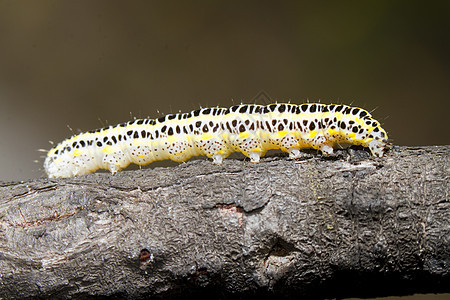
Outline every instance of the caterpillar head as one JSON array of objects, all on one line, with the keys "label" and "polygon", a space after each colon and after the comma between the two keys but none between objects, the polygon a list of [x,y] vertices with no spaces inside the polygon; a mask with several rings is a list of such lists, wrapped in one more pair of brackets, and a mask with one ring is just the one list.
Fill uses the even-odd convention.
[{"label": "caterpillar head", "polygon": [[52,149],[48,154],[44,162],[44,168],[49,178],[53,178],[68,177],[73,176],[72,172],[70,170],[71,168],[67,165],[71,163],[70,158],[66,157],[63,156],[65,155],[59,155],[54,153],[54,149]]},{"label": "caterpillar head", "polygon": [[49,178],[57,178],[70,177],[80,175],[80,170],[82,170],[79,163],[77,159],[74,159],[74,151],[66,142],[62,142],[56,147],[50,150],[47,155],[44,162],[44,168]]}]

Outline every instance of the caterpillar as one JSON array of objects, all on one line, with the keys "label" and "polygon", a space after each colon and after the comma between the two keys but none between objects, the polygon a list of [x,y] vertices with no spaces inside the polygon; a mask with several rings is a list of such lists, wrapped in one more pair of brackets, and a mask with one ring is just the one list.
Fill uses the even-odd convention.
[{"label": "caterpillar", "polygon": [[143,166],[154,161],[169,159],[178,162],[183,162],[194,156],[203,155],[213,159],[213,163],[218,164],[232,152],[240,152],[256,163],[269,149],[279,149],[289,153],[289,157],[293,159],[300,157],[300,149],[310,147],[320,150],[325,155],[332,154],[335,144],[344,142],[369,148],[373,156],[382,157],[388,142],[387,134],[377,121],[364,109],[344,105],[311,103],[298,105],[294,104],[278,103],[269,105],[243,104],[225,108],[218,107],[204,108],[187,113],[170,114],[156,119],[138,119],[112,126],[75,135],[63,141],[49,151],[45,159],[44,168],[49,178],[70,177],[94,172],[99,169],[109,170],[113,174],[133,163]]}]

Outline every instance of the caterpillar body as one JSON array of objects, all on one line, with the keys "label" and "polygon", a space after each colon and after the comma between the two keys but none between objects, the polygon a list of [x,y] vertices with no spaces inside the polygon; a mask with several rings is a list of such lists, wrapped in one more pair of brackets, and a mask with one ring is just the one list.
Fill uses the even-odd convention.
[{"label": "caterpillar body", "polygon": [[183,162],[194,156],[203,155],[213,159],[213,163],[218,164],[232,152],[241,152],[253,162],[257,162],[269,149],[280,149],[289,153],[290,159],[301,156],[300,149],[310,147],[320,150],[324,154],[332,154],[335,144],[342,142],[368,147],[373,155],[381,157],[388,142],[387,134],[377,121],[364,109],[343,105],[310,103],[301,105],[281,103],[267,105],[243,104],[225,108],[216,107],[204,108],[187,113],[170,114],[157,119],[138,119],[124,123],[75,135],[65,140],[49,151],[44,163],[44,168],[49,178],[68,177],[90,173],[100,169],[107,169],[113,174],[133,163],[143,166],[154,161],[169,159],[178,162]]}]

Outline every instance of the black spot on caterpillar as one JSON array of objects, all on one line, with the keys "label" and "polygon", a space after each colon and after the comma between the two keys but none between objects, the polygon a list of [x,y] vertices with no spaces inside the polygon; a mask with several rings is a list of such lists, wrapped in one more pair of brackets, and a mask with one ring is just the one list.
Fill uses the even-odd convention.
[{"label": "black spot on caterpillar", "polygon": [[44,165],[45,170],[50,178],[69,177],[90,173],[100,169],[107,169],[113,174],[131,164],[145,165],[154,161],[170,159],[177,162],[183,162],[194,156],[203,155],[213,159],[213,163],[218,164],[232,152],[241,152],[253,162],[257,162],[269,149],[280,149],[289,153],[290,158],[300,157],[300,149],[310,147],[321,150],[323,154],[332,154],[334,145],[341,142],[368,147],[373,155],[381,157],[387,145],[388,137],[377,121],[364,109],[334,104],[328,105],[315,103],[298,105],[281,103],[264,106],[252,104],[245,104],[224,108],[205,108],[188,113],[169,115],[156,119],[140,119],[76,135],[60,143],[48,152]]}]

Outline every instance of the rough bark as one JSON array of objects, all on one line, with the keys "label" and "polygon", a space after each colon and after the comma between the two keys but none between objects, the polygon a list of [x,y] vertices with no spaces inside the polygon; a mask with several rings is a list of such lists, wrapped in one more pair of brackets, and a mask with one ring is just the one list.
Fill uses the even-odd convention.
[{"label": "rough bark", "polygon": [[173,167],[118,172],[115,176],[102,172],[76,178],[56,180],[40,179],[26,182],[0,183],[0,296],[5,299],[38,297],[71,298],[85,298],[91,296],[114,296],[118,298],[173,297],[214,295],[215,298],[238,297],[271,293],[281,296],[337,297],[386,295],[450,291],[449,269],[450,263],[450,204],[448,199],[449,155],[450,146],[394,147],[382,158],[373,158],[363,149],[339,150],[335,156],[323,157],[312,151],[306,154],[304,160],[294,161],[275,156],[265,158],[258,165],[237,159],[228,159],[219,167],[206,160],[195,160]]}]

